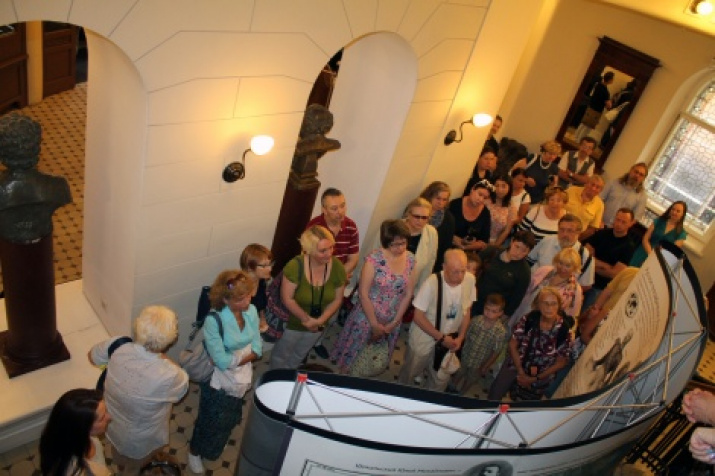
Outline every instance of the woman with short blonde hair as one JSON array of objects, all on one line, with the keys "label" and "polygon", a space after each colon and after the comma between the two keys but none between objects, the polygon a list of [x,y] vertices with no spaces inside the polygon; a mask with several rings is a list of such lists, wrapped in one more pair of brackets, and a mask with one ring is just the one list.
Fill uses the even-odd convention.
[{"label": "woman with short blonde hair", "polygon": [[525,188],[530,195],[533,203],[540,203],[544,198],[544,193],[548,187],[556,185],[558,180],[558,172],[559,170],[557,161],[562,149],[560,144],[554,140],[548,140],[540,145],[540,153],[538,156],[519,160],[513,168],[524,168],[527,176],[526,184]]},{"label": "woman with short blonde hair", "polygon": [[296,370],[319,339],[329,320],[336,314],[342,303],[347,277],[343,264],[332,255],[335,241],[331,232],[324,227],[316,225],[305,230],[300,238],[302,253],[291,260],[284,266],[281,287],[281,300],[290,314],[283,334],[271,352],[271,369],[285,368]]},{"label": "woman with short blonde hair", "polygon": [[565,248],[558,252],[553,259],[552,265],[542,266],[535,270],[532,275],[529,287],[518,309],[512,316],[509,322],[512,328],[519,318],[531,311],[541,290],[547,287],[551,290],[558,292],[561,303],[560,307],[570,323],[570,327],[574,325],[575,321],[580,314],[583,301],[583,291],[578,279],[581,269],[581,258],[578,252],[572,248]]}]

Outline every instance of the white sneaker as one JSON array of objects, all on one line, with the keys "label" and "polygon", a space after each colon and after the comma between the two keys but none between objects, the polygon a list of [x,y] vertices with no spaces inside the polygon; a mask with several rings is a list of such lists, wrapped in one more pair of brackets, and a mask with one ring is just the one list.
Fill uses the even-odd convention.
[{"label": "white sneaker", "polygon": [[192,473],[199,474],[204,474],[205,470],[203,465],[201,456],[197,456],[190,453],[188,453],[188,466]]}]

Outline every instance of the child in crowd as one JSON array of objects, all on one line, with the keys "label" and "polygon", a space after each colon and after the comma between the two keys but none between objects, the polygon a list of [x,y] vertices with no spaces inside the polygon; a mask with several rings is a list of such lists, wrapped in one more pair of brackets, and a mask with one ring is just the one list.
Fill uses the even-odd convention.
[{"label": "child in crowd", "polygon": [[259,316],[259,332],[264,333],[268,328],[266,321],[265,311],[268,300],[266,292],[267,282],[271,277],[271,272],[273,264],[273,256],[271,251],[263,245],[253,243],[248,245],[243,251],[240,257],[240,265],[241,269],[254,278],[258,284],[255,295],[251,299],[251,303],[255,306]]},{"label": "child in crowd", "polygon": [[[467,260],[467,271],[475,276],[475,287],[481,273],[482,267],[482,261],[478,253],[473,251],[466,252]],[[479,293],[477,288],[476,292]],[[477,297],[478,298],[478,293]]]},{"label": "child in crowd", "polygon": [[461,366],[452,379],[451,391],[464,395],[475,382],[486,377],[490,369],[504,349],[505,345],[506,330],[501,319],[504,313],[505,301],[500,294],[489,294],[486,299],[483,314],[472,318],[471,322],[464,341],[464,345],[461,354]]},{"label": "child in crowd", "polygon": [[467,260],[467,271],[473,274],[478,279],[481,269],[481,259],[477,253],[473,251],[466,252]]}]

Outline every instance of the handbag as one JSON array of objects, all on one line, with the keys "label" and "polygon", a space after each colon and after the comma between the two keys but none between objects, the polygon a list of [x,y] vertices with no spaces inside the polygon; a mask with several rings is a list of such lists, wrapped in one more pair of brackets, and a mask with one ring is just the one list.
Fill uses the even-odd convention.
[{"label": "handbag", "polygon": [[[195,321],[192,325],[193,329],[189,337],[189,340],[185,348],[180,352],[178,362],[181,367],[186,371],[191,381],[198,383],[207,381],[212,375],[214,367],[204,343],[203,323],[205,323],[205,319],[201,321]],[[208,313],[216,320],[218,326],[219,334],[223,340],[223,330],[222,323],[216,311]]]},{"label": "handbag", "polygon": [[[283,278],[283,271],[280,271],[273,279],[266,289],[267,299],[267,305],[265,311],[265,317],[268,328],[262,335],[264,341],[269,342],[275,342],[281,338],[290,316],[290,313],[283,303],[281,296],[281,286]],[[303,272],[303,263],[302,254],[292,259],[297,259],[299,268],[298,276],[301,276]]]},{"label": "handbag", "polygon": [[512,387],[510,393],[511,400],[518,401],[528,401],[541,400],[544,393],[549,383],[544,383],[537,386],[524,387],[516,383]]},{"label": "handbag", "polygon": [[461,365],[459,358],[455,352],[448,352],[441,362],[440,368],[437,373],[437,378],[443,380],[448,378],[452,375],[458,371]]},{"label": "handbag", "polygon": [[387,338],[374,342],[370,342],[360,351],[350,367],[349,375],[359,377],[375,377],[382,373],[388,368],[389,362],[389,347]]},{"label": "handbag", "polygon": [[[433,366],[433,371],[439,371],[442,365],[443,360],[449,351],[449,349],[440,342],[436,342],[434,351]],[[442,280],[439,273],[434,273],[437,278],[437,295],[436,318],[435,327],[438,331],[441,326],[442,295]],[[458,332],[445,334],[455,339],[458,335]]]}]

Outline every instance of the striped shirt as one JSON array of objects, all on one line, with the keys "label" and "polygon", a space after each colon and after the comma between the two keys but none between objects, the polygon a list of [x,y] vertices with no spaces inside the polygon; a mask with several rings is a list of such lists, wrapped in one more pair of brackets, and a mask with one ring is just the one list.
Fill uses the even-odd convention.
[{"label": "striped shirt", "polygon": [[[333,256],[345,264],[350,256],[359,252],[359,235],[357,227],[354,221],[346,216],[342,221],[340,230],[337,235],[333,234],[335,239],[335,244],[333,252]],[[311,219],[306,228],[317,225],[322,226],[331,231],[323,215],[322,214]]]},{"label": "striped shirt", "polygon": [[532,207],[523,219],[517,226],[519,230],[528,230],[532,232],[535,238],[536,243],[540,242],[545,236],[556,235],[558,228],[558,223],[559,219],[551,219],[547,217],[542,208],[542,205],[537,205]]}]

